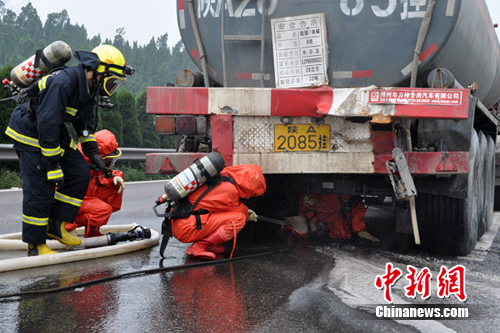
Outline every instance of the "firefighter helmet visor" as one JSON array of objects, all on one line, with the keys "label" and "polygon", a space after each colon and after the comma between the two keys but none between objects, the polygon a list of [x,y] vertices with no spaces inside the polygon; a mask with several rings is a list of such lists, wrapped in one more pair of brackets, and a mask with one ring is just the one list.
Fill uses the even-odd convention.
[{"label": "firefighter helmet visor", "polygon": [[117,148],[117,149],[106,156],[103,157],[105,164],[106,168],[110,168],[114,165],[116,161],[122,154],[121,150]]},{"label": "firefighter helmet visor", "polygon": [[[125,80],[125,79],[126,78],[113,75],[109,76],[105,76],[102,80],[102,89],[106,95],[111,96],[114,92]],[[102,92],[101,95],[103,95]]]}]

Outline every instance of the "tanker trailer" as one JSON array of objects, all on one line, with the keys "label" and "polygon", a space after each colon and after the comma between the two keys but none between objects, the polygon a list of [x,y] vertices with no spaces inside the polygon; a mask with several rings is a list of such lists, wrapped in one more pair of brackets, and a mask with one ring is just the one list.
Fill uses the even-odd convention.
[{"label": "tanker trailer", "polygon": [[495,176],[495,143],[499,126],[495,108],[500,98],[500,49],[486,5],[483,0],[404,1],[390,0],[369,1],[324,0],[320,1],[276,0],[231,0],[203,1],[177,0],[178,24],[184,44],[201,73],[180,72],[175,87],[148,87],[147,113],[156,114],[156,132],[182,137],[177,154],[147,154],[147,173],[177,173],[210,151],[220,151],[227,165],[259,164],[266,176],[268,189],[262,199],[255,203],[256,213],[279,219],[297,215],[303,193],[346,194],[367,197],[392,197],[398,216],[398,231],[412,235],[414,242],[429,252],[463,255],[470,253],[483,233],[492,224]]}]

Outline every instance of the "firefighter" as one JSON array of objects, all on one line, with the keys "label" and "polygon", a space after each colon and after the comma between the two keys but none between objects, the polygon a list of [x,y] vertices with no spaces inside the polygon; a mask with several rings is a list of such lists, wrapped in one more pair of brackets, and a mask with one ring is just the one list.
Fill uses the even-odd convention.
[{"label": "firefighter", "polygon": [[[121,151],[118,147],[115,135],[106,129],[95,133],[95,137],[97,142],[100,153],[104,160],[105,164],[105,171],[97,171],[90,169],[91,176],[89,185],[82,204],[74,222],[66,225],[66,230],[70,232],[78,227],[85,227],[85,232],[84,237],[94,237],[104,235],[100,232],[99,228],[107,223],[112,213],[121,209],[123,192],[125,188],[124,181],[124,174],[119,170],[111,170],[117,158],[121,156]],[[92,161],[85,157],[89,166]],[[81,144],[79,148],[81,151]]]},{"label": "firefighter", "polygon": [[[360,237],[377,243],[379,240],[367,232],[364,220],[366,209],[360,196],[341,194],[301,193],[299,215],[303,219],[290,219],[291,224],[285,224],[282,228],[283,231],[291,231],[294,236],[303,238],[308,237],[310,233],[315,233],[320,222],[324,230],[331,238],[338,239],[351,239],[354,233]],[[309,228],[306,224],[309,223]]]},{"label": "firefighter", "polygon": [[172,233],[175,238],[184,243],[193,243],[186,251],[187,255],[192,258],[208,260],[214,260],[217,254],[222,254],[226,250],[221,244],[234,238],[232,257],[234,250],[237,234],[245,225],[247,220],[256,222],[257,218],[254,212],[241,202],[239,198],[248,198],[262,195],[267,187],[261,168],[257,165],[239,165],[224,168],[220,174],[223,180],[210,190],[206,191],[209,185],[204,184],[183,200],[188,200],[190,205],[197,204],[193,209],[194,214],[186,218],[177,218],[172,220]]},{"label": "firefighter", "polygon": [[65,123],[71,123],[80,141],[84,155],[90,160],[90,166],[93,170],[102,171],[105,167],[105,162],[101,155],[93,132],[96,122],[96,111],[99,96],[108,98],[125,79],[125,75],[133,74],[133,68],[126,66],[125,59],[119,50],[109,45],[101,45],[90,51],[78,51],[73,54],[80,64],[73,67],[58,68],[29,86],[25,97],[13,111],[6,133],[14,140],[14,147],[18,156],[23,184],[23,194],[22,241],[28,244],[28,256],[46,255],[56,253],[46,245],[46,238],[55,239],[64,244],[72,246],[81,244],[81,239],[71,235],[66,231],[65,225],[73,222],[83,201],[90,179],[89,167],[66,128]]}]

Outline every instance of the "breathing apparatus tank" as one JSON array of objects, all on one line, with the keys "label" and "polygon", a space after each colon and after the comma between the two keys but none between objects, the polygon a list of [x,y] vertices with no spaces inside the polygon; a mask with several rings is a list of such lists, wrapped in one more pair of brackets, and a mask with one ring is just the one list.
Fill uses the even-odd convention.
[{"label": "breathing apparatus tank", "polygon": [[225,166],[225,162],[221,154],[217,152],[209,152],[207,155],[200,159],[195,160],[193,164],[168,181],[164,186],[165,192],[164,199],[169,200],[179,200],[185,197],[202,185],[207,182],[207,180],[217,175]]},{"label": "breathing apparatus tank", "polygon": [[10,84],[18,87],[19,88],[25,88],[29,86],[45,74],[49,72],[53,69],[62,66],[72,58],[72,51],[69,45],[61,41],[56,41],[38,51],[33,55],[12,69],[11,74],[11,80]]}]

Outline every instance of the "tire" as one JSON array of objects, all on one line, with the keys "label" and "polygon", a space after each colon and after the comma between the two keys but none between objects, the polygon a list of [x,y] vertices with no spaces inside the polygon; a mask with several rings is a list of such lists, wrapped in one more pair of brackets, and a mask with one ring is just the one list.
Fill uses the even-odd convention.
[{"label": "tire", "polygon": [[500,211],[500,186],[495,186],[494,189],[494,194],[495,192],[494,199],[494,211]]},{"label": "tire", "polygon": [[[484,230],[478,229],[478,237],[480,238],[488,228],[492,225],[493,221],[494,208],[495,186],[495,144],[493,140],[490,136],[487,136],[487,147],[485,159],[485,166],[484,170],[485,178],[485,194],[484,201],[483,214],[482,218],[484,225]],[[481,225],[478,226],[481,228]]]},{"label": "tire", "polygon": [[477,242],[477,237],[479,216],[477,208],[477,200],[476,196],[479,166],[479,144],[478,135],[473,131],[472,136],[470,154],[470,172],[467,176],[467,199],[462,199],[441,195],[431,194],[419,192],[416,201],[417,216],[422,247],[425,251],[438,254],[458,256],[463,256],[469,254],[474,248]]},{"label": "tire", "polygon": [[483,235],[486,229],[486,219],[484,207],[485,207],[485,195],[486,175],[485,171],[486,165],[485,161],[487,153],[487,138],[481,130],[478,135],[479,143],[479,162],[478,171],[476,174],[477,181],[476,184],[476,200],[478,220],[478,239]]}]

